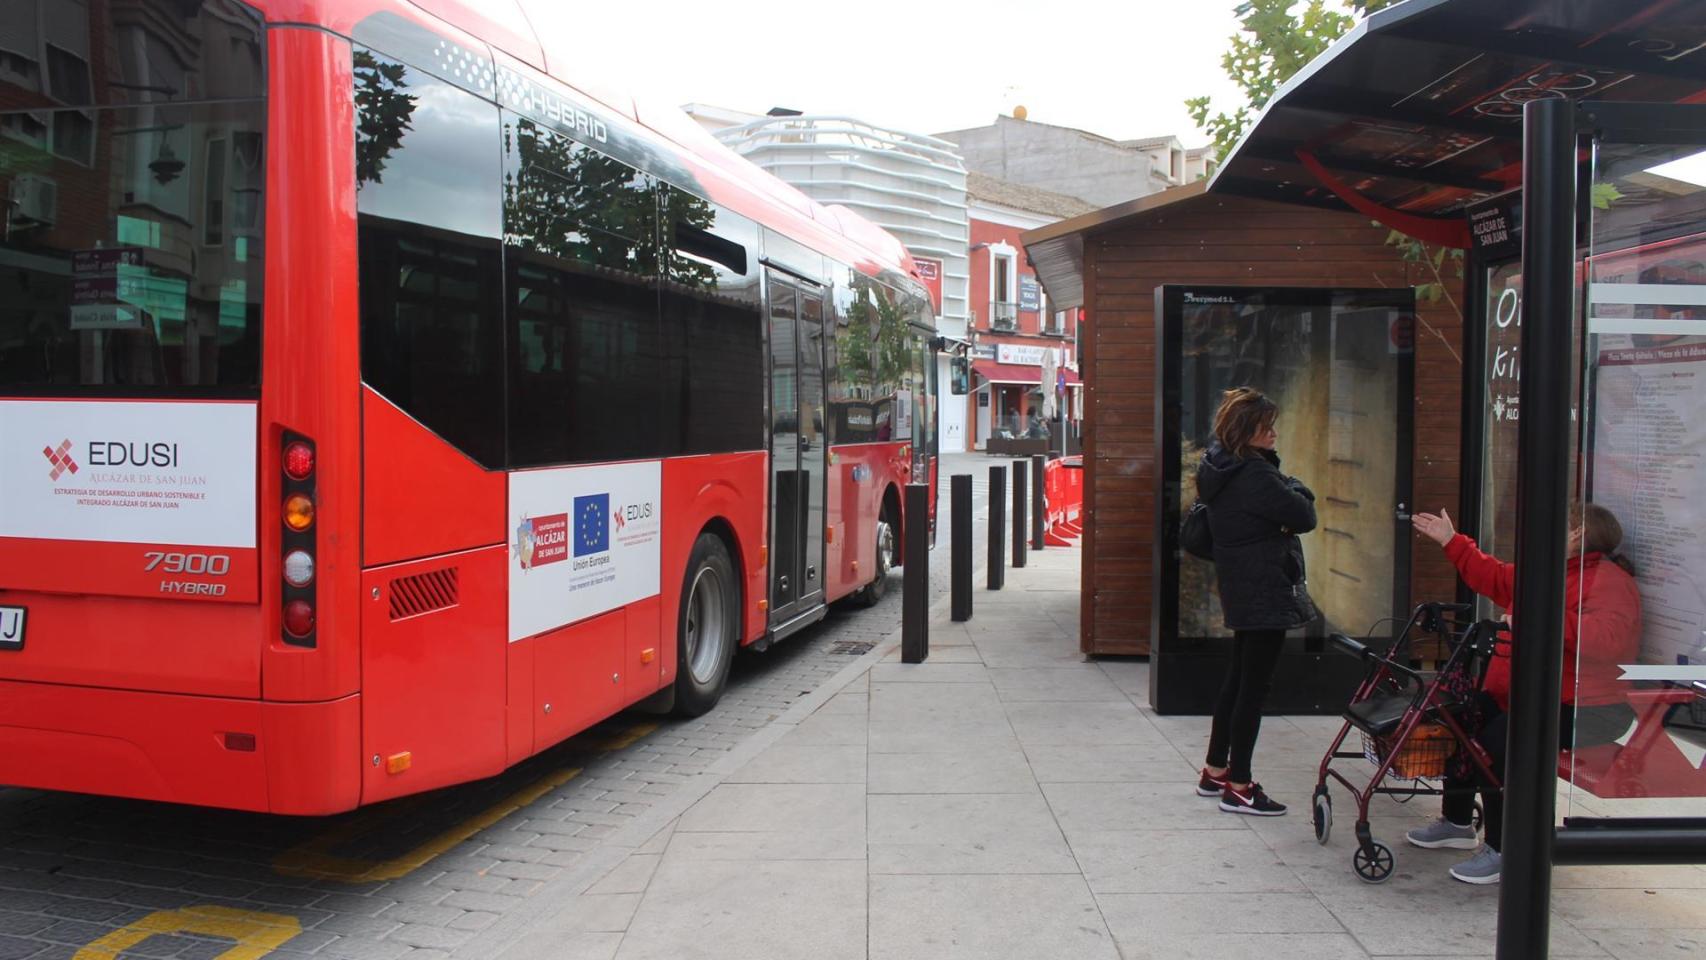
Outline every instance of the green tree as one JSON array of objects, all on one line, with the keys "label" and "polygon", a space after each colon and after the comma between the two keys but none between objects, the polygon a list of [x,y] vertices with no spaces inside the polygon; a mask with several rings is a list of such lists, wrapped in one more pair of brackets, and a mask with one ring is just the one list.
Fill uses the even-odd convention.
[{"label": "green tree", "polygon": [[1391,5],[1397,0],[1346,0],[1342,3],[1325,0],[1242,0],[1234,8],[1242,26],[1240,33],[1230,38],[1230,48],[1221,58],[1223,69],[1244,94],[1247,102],[1227,110],[1217,110],[1207,95],[1185,101],[1192,120],[1212,137],[1218,158],[1224,158],[1281,86],[1355,24],[1356,19]]},{"label": "green tree", "polygon": [[411,121],[418,98],[403,91],[407,84],[406,68],[402,64],[379,59],[368,51],[358,48],[354,53],[355,104],[357,113],[356,159],[357,187],[369,182],[381,182],[386,161],[412,127]]},{"label": "green tree", "polygon": [[[1230,48],[1222,57],[1222,67],[1247,98],[1230,112],[1216,109],[1207,95],[1185,101],[1193,121],[1212,137],[1217,156],[1224,160],[1282,85],[1364,17],[1392,5],[1399,0],[1346,0],[1330,3],[1326,0],[1245,0],[1234,7],[1243,29],[1230,39]],[[1394,230],[1385,241],[1397,249],[1403,260],[1425,271],[1433,278],[1414,286],[1420,302],[1446,302],[1461,318],[1462,312],[1444,279],[1449,269],[1460,282],[1463,275],[1463,251],[1433,246]],[[1442,341],[1454,357],[1460,358],[1452,343],[1423,319],[1423,326]]]}]

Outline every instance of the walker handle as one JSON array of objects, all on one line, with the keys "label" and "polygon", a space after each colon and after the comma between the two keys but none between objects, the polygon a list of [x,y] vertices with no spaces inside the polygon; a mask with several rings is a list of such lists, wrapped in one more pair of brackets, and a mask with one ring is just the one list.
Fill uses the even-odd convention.
[{"label": "walker handle", "polygon": [[1329,641],[1351,655],[1360,659],[1367,659],[1372,656],[1371,652],[1364,644],[1341,633],[1331,633],[1329,637]]}]

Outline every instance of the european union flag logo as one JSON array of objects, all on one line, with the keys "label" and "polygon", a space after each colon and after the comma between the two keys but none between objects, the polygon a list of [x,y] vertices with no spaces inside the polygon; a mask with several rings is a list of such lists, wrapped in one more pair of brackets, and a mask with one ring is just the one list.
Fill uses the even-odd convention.
[{"label": "european union flag logo", "polygon": [[604,552],[609,549],[609,493],[576,497],[573,506],[575,522],[574,556],[579,557]]}]

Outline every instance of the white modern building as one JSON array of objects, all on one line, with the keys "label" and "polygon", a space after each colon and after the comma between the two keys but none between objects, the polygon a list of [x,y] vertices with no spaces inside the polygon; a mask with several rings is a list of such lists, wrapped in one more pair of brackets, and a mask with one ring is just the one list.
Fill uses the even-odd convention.
[{"label": "white modern building", "polygon": [[[937,327],[942,336],[963,341],[967,337],[969,269],[966,170],[951,144],[937,138],[880,127],[849,117],[800,114],[782,109],[760,116],[699,104],[689,104],[682,109],[737,153],[821,203],[845,205],[893,234],[910,250],[937,296]],[[966,449],[967,423],[963,404],[942,404],[940,450],[957,453]],[[948,357],[942,356],[938,372],[941,383],[949,381]]]}]

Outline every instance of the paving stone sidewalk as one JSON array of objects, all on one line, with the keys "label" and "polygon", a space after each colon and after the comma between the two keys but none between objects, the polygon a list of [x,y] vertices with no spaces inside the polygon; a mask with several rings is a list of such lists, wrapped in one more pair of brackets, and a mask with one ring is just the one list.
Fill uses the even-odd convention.
[{"label": "paving stone sidewalk", "polygon": [[[630,827],[608,847],[621,852],[541,890],[528,921],[486,931],[457,953],[508,960],[704,960],[770,958],[1057,958],[1330,960],[1387,956],[1491,957],[1497,889],[1456,883],[1445,872],[1463,851],[1420,851],[1402,843],[1403,832],[1436,813],[1430,799],[1375,801],[1373,829],[1397,854],[1396,874],[1384,885],[1366,885],[1351,873],[1353,807],[1341,791],[1337,837],[1317,845],[1306,810],[1316,764],[1339,725],[1332,718],[1268,718],[1257,752],[1259,774],[1272,794],[1295,805],[1291,815],[1270,819],[1226,815],[1192,789],[1207,735],[1206,718],[1160,717],[1147,708],[1147,664],[1137,660],[1084,661],[1077,651],[1079,551],[1055,548],[1035,555],[1000,594],[979,590],[974,620],[955,625],[939,603],[932,624],[929,663],[904,666],[891,648],[854,667],[766,728],[745,753],[704,778],[677,816]],[[1562,868],[1555,875],[1552,956],[1636,959],[1706,953],[1706,867]]]}]

